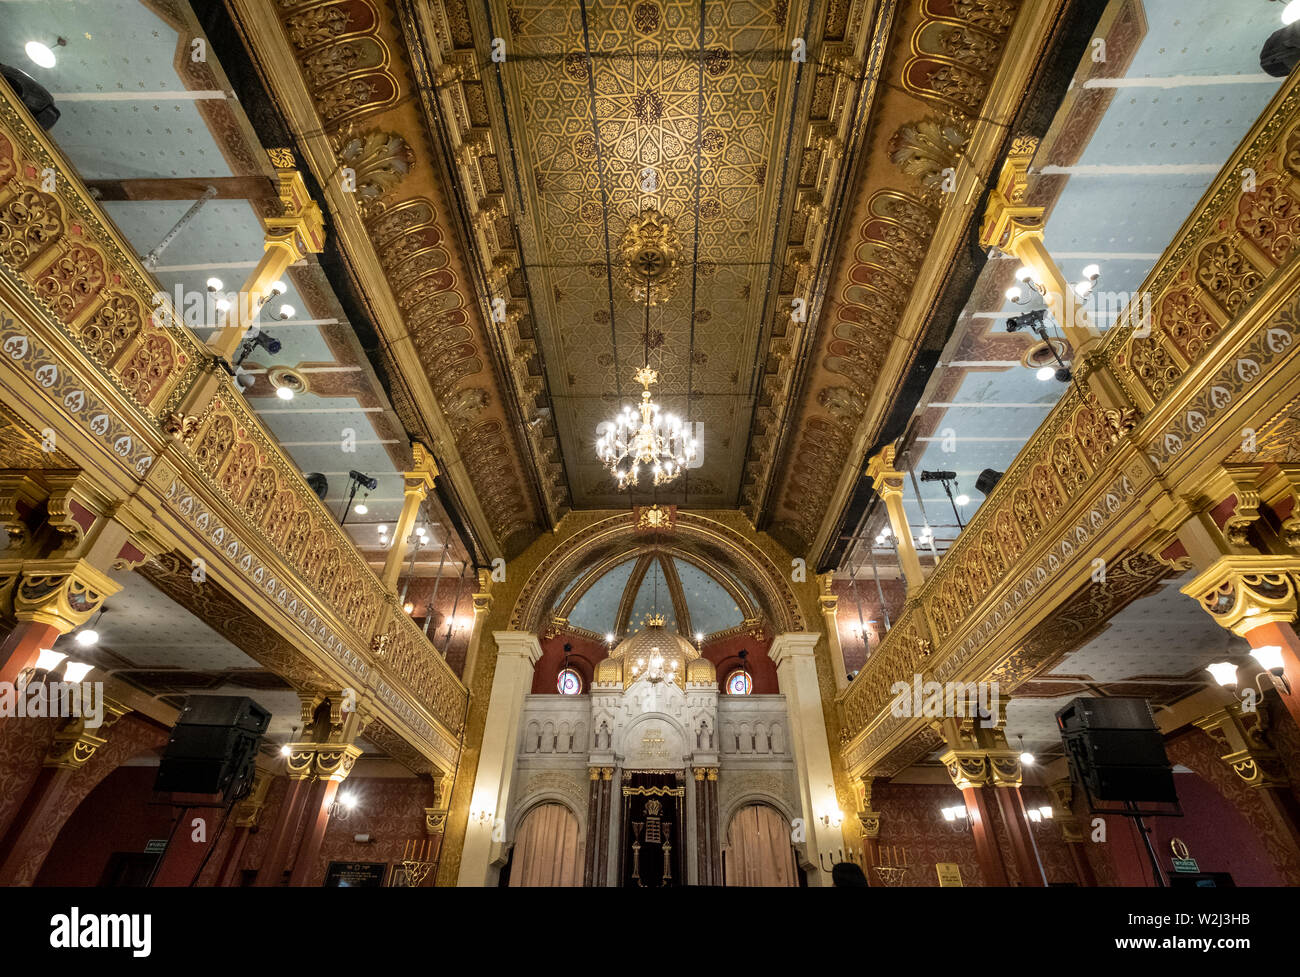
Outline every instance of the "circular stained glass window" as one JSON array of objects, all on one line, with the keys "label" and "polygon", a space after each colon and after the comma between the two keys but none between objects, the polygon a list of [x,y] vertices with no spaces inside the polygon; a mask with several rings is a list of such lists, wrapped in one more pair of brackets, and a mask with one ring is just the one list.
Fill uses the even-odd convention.
[{"label": "circular stained glass window", "polygon": [[752,691],[752,678],[747,672],[741,669],[737,669],[730,673],[727,679],[725,687],[728,694],[737,695],[749,695]]},{"label": "circular stained glass window", "polygon": [[579,673],[570,667],[560,671],[557,682],[558,692],[563,695],[577,695],[582,693],[582,679]]}]

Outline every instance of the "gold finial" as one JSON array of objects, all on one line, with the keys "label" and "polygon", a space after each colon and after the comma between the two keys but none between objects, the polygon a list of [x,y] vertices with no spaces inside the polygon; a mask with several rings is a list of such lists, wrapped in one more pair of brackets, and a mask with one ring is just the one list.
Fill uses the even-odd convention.
[{"label": "gold finial", "polygon": [[634,376],[635,380],[647,388],[647,394],[649,385],[657,382],[657,372],[647,366],[638,370]]},{"label": "gold finial", "polygon": [[657,614],[650,615],[646,620],[646,624],[651,627],[663,627],[666,623],[666,619],[664,615],[655,613]]}]

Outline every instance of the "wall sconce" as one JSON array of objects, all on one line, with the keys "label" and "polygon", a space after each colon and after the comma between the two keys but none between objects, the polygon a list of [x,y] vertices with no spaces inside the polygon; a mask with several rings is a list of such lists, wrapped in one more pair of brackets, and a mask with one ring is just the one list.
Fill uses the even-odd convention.
[{"label": "wall sconce", "polygon": [[357,805],[358,801],[356,795],[351,792],[339,792],[331,806],[330,811],[330,818],[346,822]]},{"label": "wall sconce", "polygon": [[843,822],[843,813],[837,809],[824,812],[818,819],[826,828],[839,828]]},{"label": "wall sconce", "polygon": [[493,812],[483,809],[476,812],[471,813],[471,820],[483,825],[490,825],[493,820]]},{"label": "wall sconce", "polygon": [[1084,267],[1082,271],[1083,278],[1072,287],[1078,298],[1087,298],[1096,286],[1100,276],[1100,267],[1094,263]]},{"label": "wall sconce", "polygon": [[1291,691],[1291,687],[1286,677],[1282,655],[1282,650],[1280,646],[1263,646],[1252,649],[1251,654],[1258,664],[1272,677],[1274,688],[1279,691],[1289,695]]},{"label": "wall sconce", "polygon": [[[1253,684],[1262,694],[1263,690],[1260,680],[1264,675],[1268,675],[1275,691],[1290,695],[1291,685],[1285,675],[1281,646],[1262,646],[1251,650],[1251,655],[1263,670],[1253,676]],[[1211,663],[1206,669],[1220,686],[1234,690],[1238,684],[1238,666],[1230,662]]]},{"label": "wall sconce", "polygon": [[1053,811],[1050,805],[1044,805],[1037,808],[1028,808],[1027,815],[1030,821],[1034,823],[1039,823],[1045,819],[1049,820],[1053,818]]},{"label": "wall sconce", "polygon": [[965,805],[963,804],[942,808],[941,813],[944,820],[955,830],[959,830],[968,825],[971,819],[971,815]]}]

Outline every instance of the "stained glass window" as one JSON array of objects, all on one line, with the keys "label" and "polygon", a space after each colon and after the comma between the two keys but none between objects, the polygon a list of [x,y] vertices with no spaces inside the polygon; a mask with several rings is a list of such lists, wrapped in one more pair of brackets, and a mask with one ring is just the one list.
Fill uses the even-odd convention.
[{"label": "stained glass window", "polygon": [[583,686],[580,674],[572,668],[567,668],[560,671],[557,683],[559,693],[563,695],[577,695],[582,693]]},{"label": "stained glass window", "polygon": [[728,676],[725,687],[728,694],[737,695],[749,695],[752,691],[752,678],[744,669],[736,669]]}]

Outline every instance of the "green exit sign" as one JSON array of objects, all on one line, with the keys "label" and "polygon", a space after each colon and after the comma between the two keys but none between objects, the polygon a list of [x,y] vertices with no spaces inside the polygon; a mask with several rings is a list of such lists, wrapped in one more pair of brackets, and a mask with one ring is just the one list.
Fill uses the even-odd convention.
[{"label": "green exit sign", "polygon": [[144,851],[146,853],[163,853],[167,847],[167,839],[155,839],[147,841]]},{"label": "green exit sign", "polygon": [[1192,858],[1173,858],[1172,861],[1174,871],[1182,873],[1199,873],[1200,871],[1197,861]]}]

